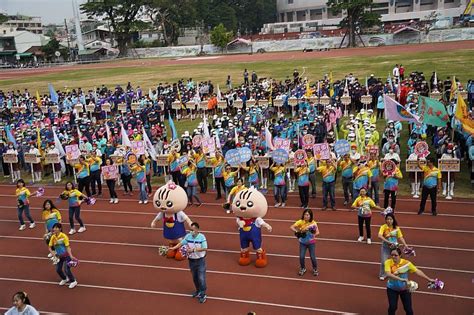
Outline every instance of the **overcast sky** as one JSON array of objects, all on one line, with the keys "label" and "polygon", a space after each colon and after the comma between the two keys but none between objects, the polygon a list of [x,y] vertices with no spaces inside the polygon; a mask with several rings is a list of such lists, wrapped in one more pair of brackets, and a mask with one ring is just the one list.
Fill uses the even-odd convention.
[{"label": "overcast sky", "polygon": [[[43,24],[51,24],[49,23],[61,24],[64,22],[64,18],[69,19],[73,17],[72,0],[0,0],[0,12],[5,12],[10,15],[19,14],[30,16],[41,16]],[[87,1],[85,0],[77,0],[78,5]]]}]

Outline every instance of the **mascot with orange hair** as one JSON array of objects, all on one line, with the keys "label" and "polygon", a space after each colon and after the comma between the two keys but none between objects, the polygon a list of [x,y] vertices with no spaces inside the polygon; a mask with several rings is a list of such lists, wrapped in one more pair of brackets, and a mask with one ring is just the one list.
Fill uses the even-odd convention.
[{"label": "mascot with orange hair", "polygon": [[262,247],[262,241],[261,228],[262,226],[271,232],[273,228],[262,219],[267,214],[268,206],[265,196],[253,187],[245,189],[237,193],[232,202],[232,209],[237,218],[237,224],[239,227],[241,250],[239,264],[243,266],[249,265],[251,263],[250,256],[250,242],[256,252],[257,258],[255,262],[255,266],[261,268],[265,267],[267,263],[266,251]]}]

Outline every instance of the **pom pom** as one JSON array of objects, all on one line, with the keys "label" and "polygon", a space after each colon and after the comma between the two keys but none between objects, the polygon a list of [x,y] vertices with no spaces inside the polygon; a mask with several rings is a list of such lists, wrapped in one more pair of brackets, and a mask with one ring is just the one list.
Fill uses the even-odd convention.
[{"label": "pom pom", "polygon": [[405,257],[416,256],[416,254],[415,250],[411,247],[406,247],[403,249],[403,253]]},{"label": "pom pom", "polygon": [[76,259],[72,259],[66,264],[70,267],[77,267],[79,265],[79,261]]},{"label": "pom pom", "polygon": [[406,285],[408,290],[410,291],[408,292],[415,292],[418,288],[418,284],[414,281],[408,281]]},{"label": "pom pom", "polygon": [[168,247],[166,246],[159,246],[158,249],[159,255],[164,256],[166,256],[168,251]]},{"label": "pom pom", "polygon": [[428,285],[428,289],[440,291],[441,290],[444,288],[444,282],[436,278],[434,282],[429,282]]},{"label": "pom pom", "polygon": [[179,250],[182,256],[186,258],[189,256],[189,249],[191,249],[187,246],[181,246]]}]

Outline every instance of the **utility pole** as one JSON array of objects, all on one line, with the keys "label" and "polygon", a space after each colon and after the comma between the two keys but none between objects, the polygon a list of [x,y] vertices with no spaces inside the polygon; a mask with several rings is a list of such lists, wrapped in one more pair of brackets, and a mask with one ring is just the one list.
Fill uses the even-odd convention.
[{"label": "utility pole", "polygon": [[67,40],[68,50],[69,54],[68,57],[69,61],[71,59],[71,55],[70,40],[68,28],[66,19],[64,19],[64,22],[66,34]]}]

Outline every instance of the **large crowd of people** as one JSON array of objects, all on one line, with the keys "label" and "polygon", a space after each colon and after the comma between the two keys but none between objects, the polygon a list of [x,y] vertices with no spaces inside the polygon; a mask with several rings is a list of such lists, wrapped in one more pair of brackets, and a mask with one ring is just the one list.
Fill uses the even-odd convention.
[{"label": "large crowd of people", "polygon": [[[189,205],[202,205],[199,194],[215,188],[218,198],[228,204],[243,187],[253,186],[263,191],[273,188],[274,207],[286,207],[288,192],[298,190],[304,215],[290,228],[299,236],[301,257],[299,275],[305,274],[304,256],[307,249],[310,253],[314,276],[319,274],[314,246],[319,230],[309,207],[336,210],[336,185],[340,182],[345,204],[358,211],[359,240],[371,244],[371,216],[374,209],[384,211],[388,208],[385,225],[381,227],[378,237],[383,240],[380,279],[389,278],[390,315],[396,311],[396,301],[400,294],[406,310],[412,308],[410,299],[399,291],[409,270],[433,282],[412,264],[408,270],[394,274],[395,267],[407,263],[400,257],[401,251],[391,246],[400,243],[408,247],[393,214],[400,182],[405,177],[409,178],[412,195],[416,198],[422,189],[419,215],[424,212],[427,197],[431,197],[432,214],[437,215],[436,198],[441,187],[442,195],[450,198],[454,196],[455,171],[448,174],[434,165],[437,159],[447,159],[471,166],[474,159],[474,138],[455,118],[456,99],[466,90],[470,119],[474,117],[472,111],[474,104],[474,81],[469,81],[466,86],[454,78],[438,81],[435,72],[429,79],[423,72],[409,71],[397,64],[387,79],[373,75],[361,80],[351,73],[335,81],[331,73],[314,82],[307,80],[297,69],[284,80],[259,77],[256,72],[243,71],[242,84],[234,86],[229,75],[224,89],[210,81],[196,82],[191,78],[173,83],[160,83],[147,91],[131,84],[110,88],[105,85],[88,91],[79,87],[61,92],[50,89],[48,96],[30,91],[0,91],[1,122],[2,128],[0,148],[3,175],[11,178],[17,185],[19,229],[26,229],[23,213],[30,222],[29,228],[36,228],[28,207],[30,194],[24,179],[45,183],[45,174],[53,174],[53,182],[60,182],[66,177],[65,191],[60,196],[69,203],[70,234],[86,232],[86,227],[80,216],[80,200],[105,195],[101,183],[106,182],[111,204],[120,202],[115,186],[123,185],[123,195],[132,195],[138,186],[138,203],[147,204],[152,190],[151,179],[155,176],[166,176],[187,191]],[[78,285],[68,265],[74,258],[70,249],[68,236],[62,232],[61,217],[51,200],[46,200],[42,217],[47,221],[48,245],[51,256],[61,253],[57,266],[62,285],[69,283],[70,289]],[[443,103],[449,116],[445,126],[434,126],[420,120],[406,124],[393,120],[386,120],[386,95],[396,101],[411,115],[419,116],[419,98],[434,95]],[[178,134],[175,125],[186,120],[197,120],[195,129]],[[235,162],[230,160],[231,153],[245,148],[251,152],[249,159]],[[422,142],[431,147],[432,156],[423,155],[417,145]],[[405,161],[412,161],[416,169],[403,172]],[[315,198],[320,190],[322,194],[322,204],[316,204]],[[284,150],[283,158],[273,155]],[[81,225],[76,232],[75,220]],[[383,201],[378,198],[383,192]]]}]

